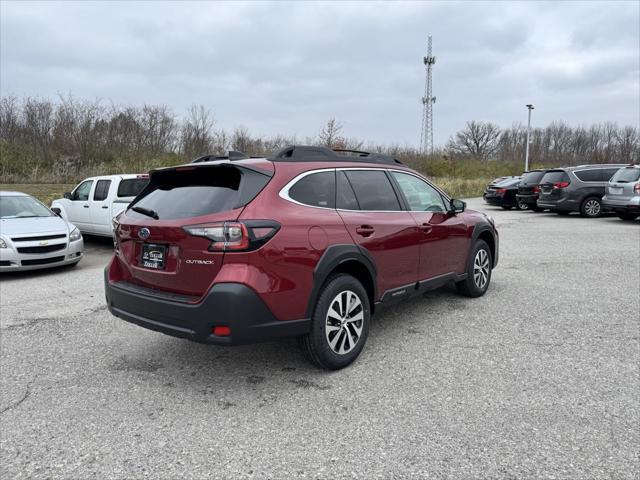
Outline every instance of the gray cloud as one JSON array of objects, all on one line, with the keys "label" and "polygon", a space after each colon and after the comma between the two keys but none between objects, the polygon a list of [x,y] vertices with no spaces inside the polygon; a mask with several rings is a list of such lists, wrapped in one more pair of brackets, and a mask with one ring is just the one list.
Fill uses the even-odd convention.
[{"label": "gray cloud", "polygon": [[321,124],[333,115],[343,121],[346,134],[377,142],[417,144],[419,136],[424,70],[421,64],[427,34],[432,33],[437,61],[434,73],[436,142],[442,143],[469,119],[491,120],[505,126],[526,118],[525,103],[535,103],[534,124],[543,125],[559,118],[574,124],[607,121],[638,125],[640,112],[640,15],[638,2],[496,3],[214,3],[116,2],[31,3],[4,1],[0,4],[0,93],[50,97],[71,91],[76,97],[97,98],[121,104],[164,103],[181,115],[189,104],[200,103],[213,109],[219,125],[229,129],[240,124],[259,134],[294,133],[302,137],[316,134]]}]

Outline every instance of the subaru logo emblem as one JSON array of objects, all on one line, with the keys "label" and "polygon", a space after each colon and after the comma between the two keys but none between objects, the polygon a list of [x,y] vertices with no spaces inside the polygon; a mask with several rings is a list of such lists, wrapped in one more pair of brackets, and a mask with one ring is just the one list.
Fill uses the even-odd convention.
[{"label": "subaru logo emblem", "polygon": [[150,231],[148,228],[144,227],[139,230],[138,235],[142,240],[147,239],[150,235]]}]

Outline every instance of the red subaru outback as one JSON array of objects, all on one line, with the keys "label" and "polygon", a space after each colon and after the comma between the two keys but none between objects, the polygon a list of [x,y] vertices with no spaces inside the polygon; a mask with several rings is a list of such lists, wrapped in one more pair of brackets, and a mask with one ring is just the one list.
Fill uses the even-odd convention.
[{"label": "red subaru outback", "polygon": [[149,184],[115,221],[115,253],[104,274],[108,309],[117,317],[156,331],[201,342],[225,345],[242,344],[282,337],[299,337],[310,359],[322,368],[339,369],[353,362],[365,346],[372,315],[378,304],[388,304],[454,282],[462,294],[473,297],[485,294],[498,259],[498,234],[491,218],[479,212],[465,210],[465,202],[452,199],[419,174],[389,156],[371,153],[296,146],[285,148],[269,158],[214,160],[152,171]]}]

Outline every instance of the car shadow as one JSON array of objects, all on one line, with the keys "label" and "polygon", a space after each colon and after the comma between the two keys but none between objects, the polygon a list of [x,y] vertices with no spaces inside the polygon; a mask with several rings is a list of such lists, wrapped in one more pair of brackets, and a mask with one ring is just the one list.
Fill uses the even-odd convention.
[{"label": "car shadow", "polygon": [[[361,371],[371,368],[371,363],[390,349],[398,350],[406,341],[406,333],[422,335],[436,317],[425,316],[423,312],[436,310],[443,307],[457,309],[467,308],[463,303],[469,299],[457,295],[453,286],[447,286],[379,310],[372,321],[366,346],[358,359],[347,368],[336,371],[329,371],[318,368],[306,359],[297,339],[287,339],[250,345],[229,347],[201,344],[150,332],[143,335],[154,335],[141,345],[136,341],[136,348],[123,349],[108,368],[111,374],[123,373],[141,375],[167,389],[177,389],[183,392],[214,394],[224,397],[221,406],[237,403],[246,395],[269,399],[298,390],[325,391],[332,389],[335,382],[350,378],[357,378]],[[416,315],[422,316],[416,321]]]}]

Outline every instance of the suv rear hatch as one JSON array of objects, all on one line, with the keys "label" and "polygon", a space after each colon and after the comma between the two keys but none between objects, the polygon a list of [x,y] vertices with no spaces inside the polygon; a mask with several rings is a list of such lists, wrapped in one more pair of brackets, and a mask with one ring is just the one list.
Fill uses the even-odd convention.
[{"label": "suv rear hatch", "polygon": [[541,180],[545,174],[545,171],[532,171],[523,175],[522,179],[518,187],[518,193],[522,195],[531,195],[539,192],[539,184]]},{"label": "suv rear hatch", "polygon": [[540,191],[539,200],[558,200],[563,198],[565,190],[570,184],[570,179],[568,173],[563,170],[549,170],[542,178],[540,181]]},{"label": "suv rear hatch", "polygon": [[221,268],[225,253],[241,245],[247,239],[246,228],[235,223],[246,205],[257,196],[273,176],[273,166],[269,161],[261,164],[265,169],[247,165],[226,163],[192,165],[152,171],[149,184],[116,221],[116,254],[129,273],[123,279],[139,286],[197,297],[206,293]]},{"label": "suv rear hatch", "polygon": [[608,199],[618,202],[629,202],[636,196],[640,195],[640,168],[630,166],[619,169],[609,181],[606,193]]}]

